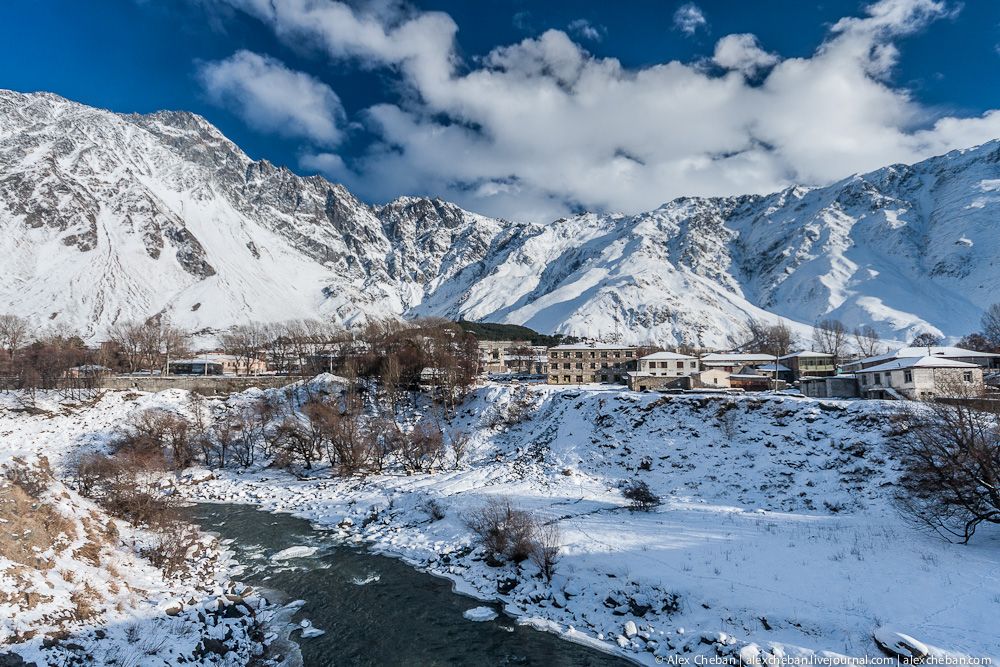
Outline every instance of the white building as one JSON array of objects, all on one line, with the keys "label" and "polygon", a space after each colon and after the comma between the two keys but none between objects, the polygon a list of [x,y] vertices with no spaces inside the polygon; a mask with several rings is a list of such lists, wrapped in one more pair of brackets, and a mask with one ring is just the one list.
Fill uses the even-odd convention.
[{"label": "white building", "polygon": [[844,372],[855,372],[900,359],[930,357],[958,361],[977,365],[985,369],[1000,369],[1000,354],[975,351],[962,348],[946,346],[932,346],[928,347],[905,347],[883,354],[852,361],[843,365]]},{"label": "white building", "polygon": [[677,377],[689,375],[699,370],[698,360],[695,356],[663,351],[646,355],[638,360],[638,372],[653,377]]},{"label": "white building", "polygon": [[979,365],[940,357],[925,356],[921,357],[904,357],[866,368],[857,373],[861,397],[898,399],[903,398],[917,400],[931,399],[937,396],[961,394],[980,394],[984,389],[983,370]]}]

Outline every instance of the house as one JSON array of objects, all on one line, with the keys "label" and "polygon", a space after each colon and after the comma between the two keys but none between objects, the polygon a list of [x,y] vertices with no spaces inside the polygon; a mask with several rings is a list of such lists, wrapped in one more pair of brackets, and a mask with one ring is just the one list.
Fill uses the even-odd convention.
[{"label": "house", "polygon": [[628,384],[630,389],[639,391],[666,388],[690,388],[690,383],[675,383],[676,378],[686,377],[698,372],[698,361],[696,357],[672,352],[662,351],[643,356],[637,362],[638,370],[628,372]]},{"label": "house", "polygon": [[746,366],[757,366],[769,363],[774,363],[776,359],[775,355],[756,353],[710,353],[701,356],[699,360],[701,370],[720,369],[733,373]]},{"label": "house", "polygon": [[866,368],[858,372],[860,395],[867,398],[923,400],[945,395],[966,394],[978,394],[984,391],[983,369],[979,365],[935,356],[904,357]]},{"label": "house", "polygon": [[840,375],[817,377],[801,377],[799,381],[799,388],[804,396],[816,398],[854,398],[859,397],[859,387],[858,378],[853,374],[844,374]]},{"label": "house", "polygon": [[780,363],[776,363],[772,362],[754,367],[755,366],[747,366],[740,370],[739,373],[744,373],[764,375],[768,377],[773,378],[789,383],[793,381],[794,377],[792,369]]},{"label": "house", "polygon": [[834,363],[834,356],[830,354],[808,350],[804,350],[779,357],[779,362],[790,369],[791,373],[790,381],[799,380],[802,376],[814,377],[822,377],[836,375],[836,367]]},{"label": "house", "polygon": [[67,378],[96,378],[110,376],[113,372],[111,368],[97,364],[87,364],[74,367],[67,370],[65,374]]},{"label": "house", "polygon": [[844,364],[842,369],[847,372],[855,372],[900,359],[929,357],[953,360],[977,365],[988,370],[1000,370],[1000,354],[982,352],[955,347],[943,346],[935,346],[921,347],[905,347],[883,354],[855,360]]},{"label": "house", "polygon": [[601,343],[561,344],[548,349],[548,384],[623,383],[627,381],[627,371],[635,369],[637,347]]},{"label": "house", "polygon": [[750,368],[745,367],[738,372],[730,374],[728,379],[731,388],[736,389],[741,389],[745,391],[762,391],[781,390],[787,388],[787,382],[761,373],[755,372]]},{"label": "house", "polygon": [[182,359],[171,361],[168,366],[169,373],[173,375],[212,375],[216,376],[223,375],[223,366],[220,362],[203,359]]},{"label": "house", "polygon": [[238,357],[233,355],[218,353],[199,354],[198,359],[222,365],[223,375],[259,375],[267,371],[267,364],[263,359],[255,358]]},{"label": "house", "polygon": [[731,373],[721,368],[710,368],[691,375],[691,389],[727,389],[731,387],[730,379]]}]

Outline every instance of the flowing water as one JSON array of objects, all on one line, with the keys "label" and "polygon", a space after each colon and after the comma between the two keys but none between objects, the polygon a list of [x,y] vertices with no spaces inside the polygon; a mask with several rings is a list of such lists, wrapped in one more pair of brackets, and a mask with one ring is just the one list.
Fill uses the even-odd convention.
[{"label": "flowing water", "polygon": [[[452,665],[522,665],[550,667],[631,665],[624,660],[518,624],[502,614],[492,621],[474,622],[462,616],[469,608],[492,606],[454,592],[449,581],[413,569],[401,561],[340,544],[328,532],[313,528],[309,522],[284,514],[272,514],[241,505],[197,504],[186,510],[189,520],[229,540],[238,560],[246,568],[239,579],[261,588],[279,592],[289,600],[306,600],[294,620],[307,619],[325,634],[306,638],[296,631],[291,638],[299,644],[305,667],[336,665],[396,665],[419,666]],[[271,557],[294,547],[308,547],[291,551],[275,560]]]}]

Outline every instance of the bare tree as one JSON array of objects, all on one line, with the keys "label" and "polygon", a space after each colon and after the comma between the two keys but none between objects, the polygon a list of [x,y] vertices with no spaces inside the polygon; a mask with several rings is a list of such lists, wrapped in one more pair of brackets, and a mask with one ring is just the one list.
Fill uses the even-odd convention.
[{"label": "bare tree", "polygon": [[243,367],[248,373],[254,361],[258,361],[268,344],[268,331],[264,326],[258,323],[251,323],[244,325],[238,325],[221,335],[220,340],[226,353],[232,355],[236,360],[237,368]]},{"label": "bare tree", "polygon": [[864,325],[853,330],[854,341],[857,348],[862,357],[868,357],[875,356],[878,352],[880,337],[877,331],[870,325]]},{"label": "bare tree", "polygon": [[30,326],[27,320],[16,315],[10,314],[0,314],[0,348],[7,353],[8,357],[13,358],[16,351],[28,341],[30,329]]},{"label": "bare tree", "polygon": [[797,343],[795,336],[784,322],[780,322],[773,324],[760,320],[751,320],[748,324],[749,331],[746,339],[737,347],[746,351],[762,352],[777,357],[787,355]]},{"label": "bare tree", "polygon": [[990,342],[994,347],[1000,347],[1000,303],[993,303],[984,313],[981,322],[983,334]]},{"label": "bare tree", "polygon": [[834,366],[838,363],[845,353],[847,345],[847,330],[840,320],[827,318],[820,321],[814,326],[813,339],[816,351],[832,355]]},{"label": "bare tree", "polygon": [[141,366],[145,349],[146,333],[142,324],[136,322],[122,321],[114,324],[108,331],[110,341],[114,343],[129,373],[135,373]]},{"label": "bare tree", "polygon": [[897,501],[904,515],[916,523],[932,529],[947,539],[967,543],[982,523],[1000,523],[1000,434],[996,413],[990,414],[974,407],[977,403],[967,400],[958,400],[953,402],[922,404],[907,415],[903,436],[890,444],[891,450],[904,469],[897,483]]}]

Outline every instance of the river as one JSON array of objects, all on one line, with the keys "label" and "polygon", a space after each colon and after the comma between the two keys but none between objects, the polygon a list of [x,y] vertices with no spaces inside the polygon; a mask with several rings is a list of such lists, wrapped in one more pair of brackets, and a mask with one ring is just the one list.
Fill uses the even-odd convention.
[{"label": "river", "polygon": [[[335,665],[422,666],[453,665],[517,665],[555,667],[623,666],[633,663],[516,623],[501,613],[497,619],[478,623],[462,616],[467,610],[490,605],[453,592],[451,582],[413,569],[401,561],[342,544],[328,532],[312,527],[309,522],[286,514],[273,514],[242,505],[196,504],[185,510],[190,521],[233,542],[230,547],[245,570],[238,578],[259,588],[275,591],[289,601],[299,599],[307,602],[293,619],[307,619],[325,634],[304,639],[298,631],[291,636],[300,646],[304,667]],[[316,549],[311,555],[274,560],[273,556],[295,546],[300,554]]]}]

